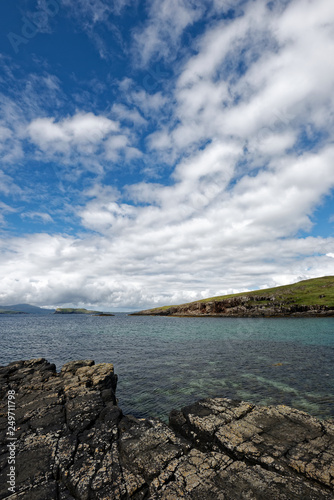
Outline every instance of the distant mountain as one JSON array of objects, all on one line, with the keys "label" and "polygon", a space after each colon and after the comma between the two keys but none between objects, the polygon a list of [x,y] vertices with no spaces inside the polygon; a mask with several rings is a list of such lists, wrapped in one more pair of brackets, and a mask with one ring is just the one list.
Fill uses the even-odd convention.
[{"label": "distant mountain", "polygon": [[8,309],[1,309],[1,306],[0,309],[0,314],[26,314],[26,313],[18,311],[16,311]]},{"label": "distant mountain", "polygon": [[16,305],[12,305],[6,306],[0,305],[0,311],[3,311],[3,313],[6,313],[6,311],[10,311],[17,312],[35,314],[50,314],[55,312],[55,310],[53,309],[46,309],[35,306],[33,306],[29,304],[14,304]]}]

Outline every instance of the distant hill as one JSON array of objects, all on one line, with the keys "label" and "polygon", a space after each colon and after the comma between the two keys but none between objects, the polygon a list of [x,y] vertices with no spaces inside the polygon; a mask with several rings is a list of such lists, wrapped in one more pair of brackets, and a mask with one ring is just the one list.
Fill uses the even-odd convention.
[{"label": "distant hill", "polygon": [[0,305],[0,314],[4,313],[8,314],[8,311],[12,311],[13,313],[17,312],[21,313],[40,314],[50,314],[55,312],[55,310],[53,309],[46,309],[35,306],[33,306],[29,304],[14,304],[16,305],[12,305],[6,306]]},{"label": "distant hill", "polygon": [[134,315],[191,316],[249,317],[307,316],[334,316],[334,275],[299,282],[294,284],[278,287],[209,298],[189,303],[173,306],[165,306],[133,313]]},{"label": "distant hill", "polygon": [[25,313],[20,311],[16,311],[9,309],[2,309],[0,306],[0,314],[27,314]]}]

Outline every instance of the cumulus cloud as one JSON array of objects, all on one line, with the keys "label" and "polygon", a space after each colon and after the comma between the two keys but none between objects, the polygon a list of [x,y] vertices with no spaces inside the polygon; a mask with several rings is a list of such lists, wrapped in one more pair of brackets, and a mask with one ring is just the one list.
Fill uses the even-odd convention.
[{"label": "cumulus cloud", "polygon": [[102,116],[97,116],[92,113],[79,113],[74,116],[55,123],[54,118],[38,118],[28,125],[28,133],[32,141],[40,147],[44,152],[50,148],[55,151],[63,152],[69,150],[70,146],[76,146],[82,144],[96,144],[101,142],[108,134],[119,130],[119,124]]},{"label": "cumulus cloud", "polygon": [[145,65],[154,57],[175,58],[175,49],[178,45],[182,34],[186,27],[190,26],[199,19],[205,10],[205,3],[195,0],[152,0],[150,7],[150,11],[149,18],[144,28],[136,31],[134,38],[134,47],[136,58],[140,60],[141,64]]},{"label": "cumulus cloud", "polygon": [[39,75],[33,73],[26,75],[23,79],[17,76],[17,67],[11,64],[4,58],[0,57],[5,76],[3,78],[4,86],[9,90],[6,92],[0,92],[0,109],[1,113],[0,128],[0,155],[3,165],[12,166],[16,164],[22,164],[26,159],[26,154],[24,141],[26,137],[27,129],[28,124],[38,116],[44,116],[52,103],[53,109],[58,108],[62,102],[62,92],[59,85],[59,81],[55,76],[45,72]]},{"label": "cumulus cloud", "polygon": [[[86,168],[101,172],[109,160],[116,162],[121,153],[129,160],[141,156],[141,152],[132,144],[133,137],[126,128],[122,129],[119,122],[100,115],[79,112],[75,115],[56,122],[54,118],[37,118],[30,123],[27,128],[27,133],[31,142],[37,146],[43,154],[42,160],[48,159],[57,159],[68,166],[74,163],[81,164]],[[123,120],[130,118],[122,113]]]},{"label": "cumulus cloud", "polygon": [[[41,234],[7,240],[3,247],[1,300],[39,302],[48,305],[70,304],[138,308],[181,302],[207,296],[282,284],[333,273],[334,237],[317,236],[312,215],[334,188],[334,145],[333,128],[334,106],[334,77],[332,55],[334,47],[334,6],[326,0],[294,0],[290,2],[257,1],[244,3],[237,16],[210,21],[195,43],[196,53],[185,59],[177,77],[167,91],[150,94],[146,90],[134,89],[129,77],[119,86],[125,93],[112,107],[113,119],[97,114],[79,112],[58,120],[49,116],[32,119],[27,128],[30,140],[45,154],[64,156],[66,160],[80,162],[84,158],[115,162],[121,153],[126,158],[143,157],[143,174],[134,180],[129,176],[117,190],[110,179],[104,186],[101,177],[82,193],[73,209],[81,224],[82,233],[75,236]],[[150,17],[142,30],[135,33],[134,41],[141,50],[143,65],[156,56],[170,58],[184,29],[196,22],[205,7],[196,2],[166,0],[163,4],[151,3]],[[153,180],[146,175],[148,166],[158,173],[164,163],[169,163],[170,175]],[[209,3],[211,9],[230,6],[218,1]],[[133,137],[144,129],[141,145]],[[11,139],[5,125],[2,133],[4,141]],[[163,119],[156,118],[161,111]]]}]

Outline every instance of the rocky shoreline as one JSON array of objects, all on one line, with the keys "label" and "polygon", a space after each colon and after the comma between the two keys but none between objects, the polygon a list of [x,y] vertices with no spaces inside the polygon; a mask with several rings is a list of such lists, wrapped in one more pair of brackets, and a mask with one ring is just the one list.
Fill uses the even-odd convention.
[{"label": "rocky shoreline", "polygon": [[135,315],[165,316],[204,317],[268,317],[334,317],[334,308],[327,305],[302,305],[291,302],[282,302],[278,300],[276,296],[246,295],[219,300],[201,301],[175,306],[145,310],[131,314]]},{"label": "rocky shoreline", "polygon": [[[303,412],[283,406],[261,407],[249,403],[221,398],[202,400],[182,409],[171,411],[169,426],[156,419],[138,419],[130,415],[124,415],[117,405],[116,394],[117,377],[112,364],[96,364],[91,360],[69,362],[57,373],[55,365],[43,359],[14,362],[0,369],[1,422],[0,447],[0,499],[46,500],[159,499],[177,500],[181,498],[202,500],[255,499],[294,499],[334,499],[334,422],[321,421]],[[14,437],[10,434],[15,425]]]}]

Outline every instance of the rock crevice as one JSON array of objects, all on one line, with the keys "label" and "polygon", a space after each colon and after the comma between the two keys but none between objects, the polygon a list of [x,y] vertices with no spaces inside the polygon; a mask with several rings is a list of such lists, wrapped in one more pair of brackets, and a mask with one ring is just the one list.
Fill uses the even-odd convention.
[{"label": "rock crevice", "polygon": [[[248,403],[221,398],[213,398],[199,401],[180,410],[173,410],[170,415],[169,426],[156,419],[138,419],[130,415],[124,415],[117,405],[116,394],[117,379],[112,364],[96,364],[91,360],[76,361],[65,364],[58,374],[54,365],[42,359],[19,361],[0,368],[0,498],[14,500],[92,500],[196,499],[200,500],[235,499],[334,499],[334,424],[330,421],[321,421],[305,413],[284,406],[262,407]],[[8,433],[8,390],[15,391],[15,491],[8,489],[9,457],[8,444],[14,439]]]}]

